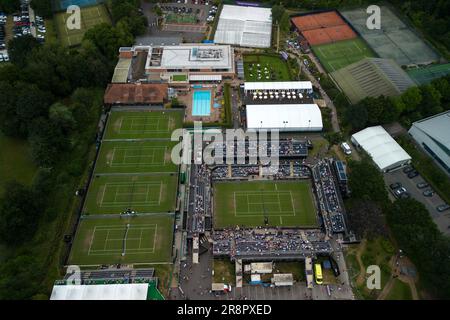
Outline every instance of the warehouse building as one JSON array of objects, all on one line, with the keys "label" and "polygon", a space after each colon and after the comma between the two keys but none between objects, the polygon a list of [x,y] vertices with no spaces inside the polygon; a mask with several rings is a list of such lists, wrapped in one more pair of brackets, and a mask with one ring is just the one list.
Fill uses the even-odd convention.
[{"label": "warehouse building", "polygon": [[411,158],[402,148],[387,132],[382,126],[375,126],[373,127],[369,127],[352,135],[351,138],[352,143],[358,148],[362,149],[368,153],[380,171],[384,172],[388,172],[396,170],[410,163]]},{"label": "warehouse building", "polygon": [[413,138],[448,174],[450,174],[450,111],[449,111],[414,122],[409,130],[409,133]]},{"label": "warehouse building", "polygon": [[393,60],[374,58],[367,58],[335,71],[330,74],[332,78],[337,85],[347,96],[351,103],[355,104],[367,97],[377,97],[382,95],[387,96],[396,96],[401,94],[409,88],[416,85],[413,81]]},{"label": "warehouse building", "polygon": [[250,7],[244,6],[224,5],[221,12],[214,39],[214,43],[235,45],[244,47],[267,48],[271,46],[272,19],[271,8]]}]

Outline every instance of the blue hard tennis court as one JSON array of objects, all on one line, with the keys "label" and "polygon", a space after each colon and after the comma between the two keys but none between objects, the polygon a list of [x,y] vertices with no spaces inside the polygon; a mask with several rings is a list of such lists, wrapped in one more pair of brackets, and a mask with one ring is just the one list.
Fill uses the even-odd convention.
[{"label": "blue hard tennis court", "polygon": [[193,95],[192,108],[192,116],[210,116],[211,98],[211,91],[194,91]]}]

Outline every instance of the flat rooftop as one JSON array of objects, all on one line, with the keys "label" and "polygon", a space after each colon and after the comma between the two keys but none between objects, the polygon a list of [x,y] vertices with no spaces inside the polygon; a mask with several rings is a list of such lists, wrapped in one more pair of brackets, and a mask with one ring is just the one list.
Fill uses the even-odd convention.
[{"label": "flat rooftop", "polygon": [[233,55],[231,46],[227,45],[206,45],[196,44],[194,45],[164,46],[162,49],[161,68],[172,69],[178,69],[193,68],[200,69],[204,68],[223,69],[233,69]]}]

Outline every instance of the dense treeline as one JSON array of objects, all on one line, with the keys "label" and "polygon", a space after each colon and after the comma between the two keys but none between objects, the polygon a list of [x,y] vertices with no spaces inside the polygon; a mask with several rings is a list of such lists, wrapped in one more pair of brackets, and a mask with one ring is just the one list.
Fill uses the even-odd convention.
[{"label": "dense treeline", "polygon": [[[104,88],[110,79],[117,60],[118,47],[131,45],[134,41],[134,36],[145,29],[146,20],[137,14],[139,2],[134,0],[112,0],[110,8],[113,12],[114,26],[98,25],[86,33],[81,46],[73,50],[55,43],[39,44],[31,35],[10,40],[9,47],[11,63],[0,68],[0,129],[4,135],[28,140],[31,157],[38,169],[30,186],[25,186],[13,181],[4,186],[7,191],[0,200],[0,241],[2,245],[2,263],[0,267],[0,299],[14,299],[45,298],[54,279],[58,277],[59,249],[66,223],[69,219],[75,192],[86,169],[93,145],[96,140],[97,125],[102,108]],[[41,1],[33,0],[34,5],[39,6]]]},{"label": "dense treeline", "polygon": [[397,200],[393,203],[389,200],[382,175],[375,167],[366,154],[360,162],[353,161],[349,162],[349,186],[352,191],[352,197],[346,201],[346,206],[350,227],[356,232],[358,236],[370,238],[377,236],[388,237],[386,223],[398,245],[412,261],[420,274],[421,282],[425,289],[435,297],[450,299],[450,239],[442,234],[438,229],[424,205],[413,199]]},{"label": "dense treeline", "polygon": [[345,108],[343,120],[345,124],[350,126],[352,131],[357,131],[369,126],[391,123],[395,121],[400,121],[405,127],[409,128],[412,122],[419,120],[424,118],[450,109],[450,76],[436,79],[429,84],[416,87],[412,87],[402,94],[401,96],[390,98],[382,96],[376,98],[370,97],[365,98],[355,105],[349,105]]}]

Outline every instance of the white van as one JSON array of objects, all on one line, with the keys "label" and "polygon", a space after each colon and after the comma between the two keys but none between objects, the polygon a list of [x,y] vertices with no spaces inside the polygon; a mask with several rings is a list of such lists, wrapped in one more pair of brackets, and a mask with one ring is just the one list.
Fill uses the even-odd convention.
[{"label": "white van", "polygon": [[346,155],[350,155],[352,152],[350,146],[345,142],[344,141],[341,145],[342,150],[343,150]]}]

